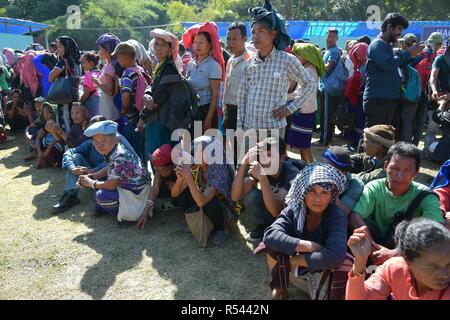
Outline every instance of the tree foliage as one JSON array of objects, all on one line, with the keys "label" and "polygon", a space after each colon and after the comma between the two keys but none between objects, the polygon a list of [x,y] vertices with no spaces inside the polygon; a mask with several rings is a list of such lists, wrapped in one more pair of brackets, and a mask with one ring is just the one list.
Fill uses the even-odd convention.
[{"label": "tree foliage", "polygon": [[[93,44],[98,36],[108,31],[116,33],[121,39],[135,38],[145,44],[149,39],[149,32],[152,26],[158,25],[175,24],[166,27],[179,35],[184,31],[180,22],[189,21],[233,21],[238,20],[249,21],[248,8],[262,5],[263,0],[112,0],[0,0],[0,14],[15,18],[25,19],[48,23],[53,25],[48,35],[51,41],[59,35],[65,34],[75,38],[82,49],[94,49]],[[380,7],[382,19],[388,12],[400,12],[411,20],[448,20],[450,16],[447,8],[448,0],[301,0],[271,0],[279,12],[289,20],[336,20],[365,21],[371,14],[367,12],[368,6],[375,5]],[[68,18],[67,7],[71,5],[79,5],[81,9],[81,30],[69,30],[66,23]]]}]

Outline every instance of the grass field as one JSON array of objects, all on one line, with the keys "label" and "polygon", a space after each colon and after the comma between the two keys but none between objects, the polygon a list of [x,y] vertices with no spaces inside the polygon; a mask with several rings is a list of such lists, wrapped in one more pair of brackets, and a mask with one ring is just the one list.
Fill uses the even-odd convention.
[{"label": "grass field", "polygon": [[[237,230],[231,234],[231,240],[219,247],[199,248],[187,229],[182,212],[157,213],[142,232],[132,226],[119,228],[115,220],[109,216],[96,217],[93,212],[94,198],[92,191],[85,190],[80,193],[82,204],[59,216],[51,215],[50,209],[58,200],[62,193],[64,184],[64,172],[58,169],[35,170],[34,163],[22,161],[28,152],[23,140],[19,136],[17,141],[7,142],[0,153],[0,299],[266,299],[271,292],[268,285],[270,278],[264,256],[252,256],[253,245],[245,241],[248,230],[254,227],[253,221],[243,211]],[[426,162],[418,180],[429,185],[438,167]],[[305,294],[293,287],[290,292],[291,299],[306,299]],[[316,149],[316,155],[324,149]]]}]

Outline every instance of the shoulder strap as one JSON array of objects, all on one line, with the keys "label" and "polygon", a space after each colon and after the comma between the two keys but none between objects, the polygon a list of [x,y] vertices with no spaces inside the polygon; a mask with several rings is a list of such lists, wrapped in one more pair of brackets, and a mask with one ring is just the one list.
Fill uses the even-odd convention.
[{"label": "shoulder strap", "polygon": [[411,220],[413,214],[425,198],[430,195],[433,195],[437,196],[437,194],[432,191],[424,190],[423,190],[416,196],[407,209],[405,213],[405,219],[407,220]]}]

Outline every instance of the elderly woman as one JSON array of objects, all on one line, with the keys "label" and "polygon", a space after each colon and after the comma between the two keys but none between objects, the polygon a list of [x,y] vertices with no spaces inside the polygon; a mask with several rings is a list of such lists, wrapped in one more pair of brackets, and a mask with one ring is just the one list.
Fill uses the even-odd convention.
[{"label": "elderly woman", "polygon": [[395,300],[450,300],[450,231],[441,224],[424,218],[409,221],[404,221],[397,226],[395,233],[398,251],[401,256],[389,259],[372,274],[369,279],[365,281],[366,264],[371,251],[372,246],[367,227],[356,229],[347,243],[355,258],[354,265],[349,274],[346,297],[347,300],[386,300],[390,297]]},{"label": "elderly woman", "polygon": [[[301,279],[301,284],[307,283],[311,299],[343,299],[345,294],[345,286],[346,276],[351,267],[344,264],[346,257],[347,231],[347,219],[343,211],[336,205],[335,200],[345,189],[346,179],[344,175],[332,166],[321,163],[314,163],[304,168],[294,181],[286,198],[287,206],[275,222],[265,231],[263,243],[268,249],[268,264],[272,274],[271,286],[273,299],[287,299],[287,290],[289,283],[289,271]],[[345,277],[341,283],[336,283],[338,276]],[[333,282],[330,290],[330,282],[332,278]]]},{"label": "elderly woman", "polygon": [[[81,57],[80,51],[75,41],[71,38],[67,36],[62,36],[57,38],[56,43],[57,46],[58,62],[49,75],[49,82],[53,83],[58,79],[67,76],[81,77],[82,72],[80,59]],[[63,125],[66,132],[70,131],[71,125],[70,114],[72,105],[70,104],[58,109],[59,114],[59,118],[58,122]],[[78,82],[74,88],[74,92],[78,97]],[[78,100],[77,97],[74,102]]]},{"label": "elderly woman", "polygon": [[110,121],[102,121],[92,125],[83,133],[88,137],[92,137],[93,144],[98,152],[106,157],[107,167],[99,172],[93,174],[81,176],[78,183],[84,187],[90,187],[96,191],[97,210],[103,213],[110,214],[117,217],[118,221],[137,221],[143,211],[150,188],[150,180],[147,172],[136,153],[131,146],[117,131],[117,123]]},{"label": "elderly woman", "polygon": [[113,34],[110,33],[100,36],[96,43],[99,48],[99,57],[106,63],[101,71],[101,75],[99,79],[94,78],[92,79],[94,83],[102,92],[100,96],[99,109],[99,114],[105,117],[106,119],[115,121],[119,119],[120,115],[119,108],[114,103],[114,97],[118,94],[119,90],[118,77],[115,72],[115,65],[113,61],[112,54],[117,46],[120,42],[119,38]]},{"label": "elderly woman", "polygon": [[191,27],[183,36],[183,43],[188,49],[192,45],[195,57],[188,65],[187,76],[200,97],[199,105],[197,114],[194,119],[196,121],[202,121],[204,131],[209,129],[218,127],[218,112],[220,89],[221,81],[225,80],[225,63],[219,41],[217,25],[213,23],[208,22]]},{"label": "elderly woman", "polygon": [[170,32],[158,28],[151,31],[150,35],[155,40],[152,41],[153,49],[158,60],[158,63],[154,69],[153,74],[153,83],[148,87],[144,96],[146,100],[146,108],[141,112],[139,121],[137,127],[142,133],[145,125],[146,154],[150,155],[158,148],[164,144],[171,142],[171,131],[164,126],[157,114],[157,112],[168,100],[171,94],[177,94],[172,92],[176,82],[181,80],[181,75],[182,63],[178,54],[179,48],[178,39]]},{"label": "elderly woman", "polygon": [[230,165],[225,164],[225,157],[222,143],[213,137],[205,136],[201,136],[193,141],[195,159],[195,163],[192,167],[188,164],[184,164],[176,167],[177,180],[171,190],[172,197],[176,198],[180,196],[184,191],[188,189],[190,194],[182,205],[183,208],[196,207],[201,208],[212,223],[216,232],[213,243],[216,245],[222,244],[227,238],[225,229],[237,221],[239,209],[236,203],[231,198],[231,187],[234,176],[234,171]]}]

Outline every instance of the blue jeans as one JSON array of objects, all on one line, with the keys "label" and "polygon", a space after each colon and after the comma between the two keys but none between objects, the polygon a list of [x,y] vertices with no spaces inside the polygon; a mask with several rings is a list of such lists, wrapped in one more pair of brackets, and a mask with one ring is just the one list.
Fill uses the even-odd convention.
[{"label": "blue jeans", "polygon": [[243,200],[245,207],[245,211],[249,213],[254,216],[256,220],[258,225],[271,225],[275,220],[275,219],[266,208],[264,203],[262,191],[255,188],[249,194],[245,196]]},{"label": "blue jeans", "polygon": [[[71,194],[77,194],[78,190],[76,186],[76,183],[78,179],[78,176],[73,175],[69,169],[66,173],[66,177],[64,189],[64,192],[67,192]],[[89,163],[83,156],[79,154],[75,154],[74,157],[74,165],[78,167],[82,167],[93,168],[95,167]]]}]

